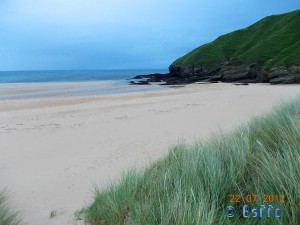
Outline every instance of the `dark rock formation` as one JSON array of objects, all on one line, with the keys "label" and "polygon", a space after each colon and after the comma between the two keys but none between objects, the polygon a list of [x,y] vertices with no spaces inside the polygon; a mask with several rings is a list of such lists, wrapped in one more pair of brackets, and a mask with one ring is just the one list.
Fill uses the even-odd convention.
[{"label": "dark rock formation", "polygon": [[250,85],[247,83],[233,83],[233,85],[239,86],[240,85]]},{"label": "dark rock formation", "polygon": [[211,42],[204,44],[200,46],[174,61],[169,68],[170,74],[174,76],[170,82],[186,82],[215,81],[244,83],[265,82],[269,82],[276,83],[281,82],[286,83],[293,82],[297,82],[300,72],[300,59],[299,55],[300,47],[299,43],[300,37],[299,27],[300,15],[300,10],[295,11],[279,15],[273,15],[265,18],[246,28],[237,30],[219,37]]},{"label": "dark rock formation", "polygon": [[294,65],[289,68],[289,72],[292,74],[300,74],[300,66],[296,66]]},{"label": "dark rock formation", "polygon": [[130,79],[132,81],[128,82],[133,85],[145,85],[157,82],[165,82],[164,80],[171,76],[171,74],[167,73],[168,74],[164,74],[154,73],[156,74],[139,75],[136,76]]},{"label": "dark rock formation", "polygon": [[276,67],[278,68],[273,68],[269,71],[268,76],[267,76],[269,80],[271,80],[275,78],[288,76],[289,74],[289,72],[286,67]]},{"label": "dark rock formation", "polygon": [[243,64],[235,65],[231,63],[223,63],[220,67],[211,71],[208,71],[200,67],[191,66],[187,67],[170,66],[168,74],[158,74],[138,75],[134,77],[130,84],[141,85],[145,85],[150,84],[156,82],[161,82],[162,85],[177,85],[194,83],[199,82],[203,83],[204,82],[208,83],[219,82],[229,82],[242,84],[255,83],[285,84],[300,83],[300,66],[292,66],[288,68],[283,66],[279,67],[272,68],[269,70],[262,68],[256,64]]},{"label": "dark rock formation", "polygon": [[300,84],[300,73],[299,75],[291,76],[287,76],[283,77],[275,78],[271,80],[270,79],[270,84]]},{"label": "dark rock formation", "polygon": [[150,83],[146,80],[138,80],[140,81],[135,82],[137,81],[130,81],[129,84],[136,85],[147,85]]},{"label": "dark rock formation", "polygon": [[224,66],[221,70],[220,72],[221,74],[221,80],[224,82],[233,82],[237,81],[241,82],[246,79],[247,83],[253,83],[257,82],[258,74],[259,69],[257,67],[255,64],[251,65],[246,65],[242,64],[244,65],[233,66],[235,65]]},{"label": "dark rock formation", "polygon": [[185,83],[202,82],[200,81],[209,82],[214,82],[218,81],[227,82],[244,83],[242,84],[255,83],[261,83],[284,84],[299,83],[300,75],[300,66],[292,66],[288,68],[283,66],[279,67],[272,68],[269,70],[263,68],[256,64],[242,64],[222,63],[220,67],[211,71],[207,71],[203,68],[191,67],[184,68],[176,67],[170,67],[170,74],[173,75],[174,79],[179,78],[184,79]]}]

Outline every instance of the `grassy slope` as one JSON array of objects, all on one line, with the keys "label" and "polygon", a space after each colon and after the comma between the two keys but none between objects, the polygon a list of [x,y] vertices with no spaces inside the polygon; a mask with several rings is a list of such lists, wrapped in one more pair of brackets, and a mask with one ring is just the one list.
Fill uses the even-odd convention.
[{"label": "grassy slope", "polygon": [[[94,204],[82,211],[86,224],[176,224],[180,225],[185,224],[285,224],[296,225],[300,224],[300,188],[300,98],[285,104],[268,115],[254,119],[249,123],[242,126],[230,134],[225,134],[215,137],[205,143],[198,143],[191,147],[178,146],[171,150],[169,156],[156,163],[142,173],[131,171],[120,182],[103,191],[96,191]],[[228,205],[241,206],[229,203],[229,194],[239,194],[243,196],[249,193],[261,196],[265,194],[285,194],[287,201],[283,203],[270,203],[283,210],[283,217],[279,219],[273,218],[245,219],[237,216],[231,219],[224,216],[224,210]],[[257,203],[250,204],[253,208],[262,205],[262,199],[258,196]]]},{"label": "grassy slope", "polygon": [[[178,146],[171,150],[168,157],[159,161],[142,173],[131,171],[119,183],[112,185],[106,190],[96,191],[95,200],[91,206],[81,211],[87,224],[170,224],[201,224],[205,225],[212,224],[283,224],[296,225],[300,224],[300,118],[300,97],[291,102],[286,103],[269,114],[261,117],[255,118],[249,123],[242,126],[230,134],[221,134],[204,143],[198,143],[193,146]],[[237,216],[231,219],[227,218],[224,214],[224,209],[231,204],[239,209],[242,205],[229,203],[229,194],[239,194],[243,196],[247,194],[258,194],[257,202],[249,205],[253,207],[259,207],[262,203],[262,194],[285,194],[287,201],[283,203],[270,203],[283,210],[283,216],[280,220],[275,218],[255,218],[247,219]]]},{"label": "grassy slope", "polygon": [[0,225],[19,225],[21,222],[16,213],[12,212],[9,207],[4,193],[2,192],[0,192]]},{"label": "grassy slope", "polygon": [[252,25],[247,28],[235,31],[231,33],[221,36],[212,42],[201,46],[184,56],[175,61],[172,65],[181,66],[196,65],[200,65],[207,68],[211,68],[223,62],[233,60],[248,63],[258,63],[269,68],[273,66],[282,65],[300,65],[300,9],[289,13],[267,17]]}]

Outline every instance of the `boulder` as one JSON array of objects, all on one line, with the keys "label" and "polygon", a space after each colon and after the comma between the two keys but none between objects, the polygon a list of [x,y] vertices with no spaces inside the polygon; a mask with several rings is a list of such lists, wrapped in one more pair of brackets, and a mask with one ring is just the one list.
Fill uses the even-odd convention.
[{"label": "boulder", "polygon": [[213,82],[213,81],[218,82],[216,81],[221,81],[222,79],[222,74],[218,73],[220,74],[218,74],[211,76],[209,80]]},{"label": "boulder", "polygon": [[297,75],[292,76],[288,76],[282,77],[272,79],[271,81],[270,79],[270,84],[274,85],[275,84],[300,84],[300,74]]},{"label": "boulder", "polygon": [[289,68],[289,72],[292,74],[300,74],[300,66],[296,66],[294,65]]},{"label": "boulder", "polygon": [[258,76],[258,72],[256,70],[255,66],[250,65],[242,65],[238,66],[228,65],[222,68],[220,72],[222,75],[222,79],[220,79],[224,82],[233,82],[243,80],[256,80]]},{"label": "boulder", "polygon": [[137,82],[133,81],[128,82],[132,85],[150,85],[150,83],[146,80],[141,80]]},{"label": "boulder", "polygon": [[268,73],[266,70],[262,69],[263,70],[258,71],[257,80],[258,83],[265,83],[269,82]]},{"label": "boulder", "polygon": [[268,79],[271,80],[275,78],[283,77],[289,75],[289,70],[288,72],[287,68],[282,66],[283,67],[277,67],[270,69],[268,76]]},{"label": "boulder", "polygon": [[250,85],[247,83],[233,83],[233,85],[239,86],[240,85]]},{"label": "boulder", "polygon": [[132,78],[130,79],[143,79],[143,76],[142,75],[138,75]]},{"label": "boulder", "polygon": [[181,72],[182,68],[179,66],[170,66],[169,69],[170,74],[172,74],[174,76],[181,76]]}]

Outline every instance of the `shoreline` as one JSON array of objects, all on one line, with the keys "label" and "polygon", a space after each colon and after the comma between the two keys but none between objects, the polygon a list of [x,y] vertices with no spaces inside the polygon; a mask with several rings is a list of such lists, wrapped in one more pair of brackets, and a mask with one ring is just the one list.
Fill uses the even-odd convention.
[{"label": "shoreline", "polygon": [[[288,99],[300,94],[299,85],[286,85],[272,86],[265,84],[251,84],[247,86],[236,86],[225,83],[203,85],[193,84],[178,88],[141,92],[67,98],[23,100],[12,100],[2,101],[0,105],[0,152],[1,156],[0,163],[0,189],[7,188],[10,192],[10,198],[15,208],[21,211],[21,216],[31,225],[42,225],[72,224],[74,212],[80,209],[92,199],[94,185],[104,188],[131,168],[143,169],[151,163],[166,155],[170,146],[183,142],[190,144],[198,140],[206,139],[219,130],[230,130],[256,116],[268,111],[282,100]],[[59,214],[51,220],[49,217],[51,210],[58,210]]]},{"label": "shoreline", "polygon": [[167,89],[167,87],[156,85],[141,86],[129,85],[128,80],[104,80],[100,81],[70,82],[62,82],[28,83],[20,83],[0,84],[0,101],[15,100],[37,99],[58,98],[65,98],[93,96],[114,94],[118,94],[134,92],[139,92],[155,90],[162,89]]}]

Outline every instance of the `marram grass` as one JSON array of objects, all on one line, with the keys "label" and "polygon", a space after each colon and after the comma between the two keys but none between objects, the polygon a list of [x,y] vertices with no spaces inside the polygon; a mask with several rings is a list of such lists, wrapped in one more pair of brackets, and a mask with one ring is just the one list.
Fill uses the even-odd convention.
[{"label": "marram grass", "polygon": [[13,212],[8,204],[6,196],[4,192],[0,192],[0,225],[19,225],[21,224],[21,220],[18,217],[17,213]]},{"label": "marram grass", "polygon": [[[167,157],[157,162],[143,172],[131,171],[118,182],[103,190],[96,190],[94,202],[88,207],[80,211],[86,224],[96,225],[107,224],[120,225],[124,224],[133,225],[159,224],[164,225],[192,225],[197,224],[206,225],[213,224],[217,225],[228,224],[271,224],[300,225],[300,97],[278,107],[268,114],[254,119],[232,132],[218,135],[205,142],[199,143],[192,146],[179,145],[172,149]],[[259,207],[263,204],[267,206],[271,204],[274,208],[271,217],[267,217],[266,208],[262,217],[254,218],[244,218],[241,207],[246,204],[252,207]],[[248,195],[257,195],[256,202],[249,203],[245,202],[235,203],[230,203],[230,195],[239,195],[243,198]],[[275,202],[263,203],[265,194],[270,195],[285,195],[285,203]],[[230,219],[223,213],[227,206],[234,206],[237,210],[237,215]],[[281,209],[282,215],[279,219],[273,215],[276,207]]]}]

